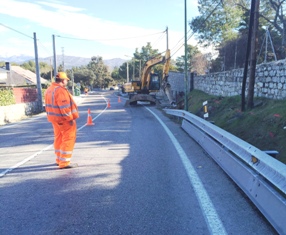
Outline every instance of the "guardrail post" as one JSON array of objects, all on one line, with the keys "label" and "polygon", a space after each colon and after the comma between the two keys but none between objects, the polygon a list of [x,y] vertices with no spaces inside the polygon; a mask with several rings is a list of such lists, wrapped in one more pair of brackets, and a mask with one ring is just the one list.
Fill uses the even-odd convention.
[{"label": "guardrail post", "polygon": [[208,101],[204,101],[206,102],[203,102],[204,117],[204,119],[207,119],[209,117],[208,110],[208,105],[207,107]]}]

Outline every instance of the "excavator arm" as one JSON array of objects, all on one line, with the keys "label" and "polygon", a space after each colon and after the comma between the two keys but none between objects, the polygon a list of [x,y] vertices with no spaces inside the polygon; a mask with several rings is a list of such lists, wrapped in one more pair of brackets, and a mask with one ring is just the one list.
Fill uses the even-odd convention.
[{"label": "excavator arm", "polygon": [[159,56],[151,59],[146,62],[142,72],[141,79],[141,88],[142,90],[146,89],[149,90],[150,86],[150,80],[151,82],[150,76],[151,68],[156,65],[160,63],[164,63],[166,61],[167,55],[168,53],[170,58],[170,53],[168,49],[165,56]]},{"label": "excavator arm", "polygon": [[125,105],[132,104],[137,104],[137,101],[148,101],[155,104],[159,102],[152,96],[148,94],[151,92],[158,91],[160,88],[160,86],[158,74],[151,73],[152,67],[160,63],[164,63],[163,72],[162,83],[162,87],[164,92],[167,96],[169,100],[170,104],[174,105],[173,97],[172,96],[171,87],[167,80],[168,80],[169,71],[170,67],[170,50],[168,49],[165,54],[165,56],[158,56],[151,59],[146,62],[143,69],[141,76],[140,85],[139,82],[133,81],[131,83],[125,84],[125,91],[129,93],[129,99]]},{"label": "excavator arm", "polygon": [[170,82],[169,84],[168,80],[169,72],[171,59],[170,54],[170,50],[167,50],[165,56],[165,61],[163,69],[162,78],[162,88],[164,92],[167,96],[171,105],[175,106],[175,102],[172,94]]}]

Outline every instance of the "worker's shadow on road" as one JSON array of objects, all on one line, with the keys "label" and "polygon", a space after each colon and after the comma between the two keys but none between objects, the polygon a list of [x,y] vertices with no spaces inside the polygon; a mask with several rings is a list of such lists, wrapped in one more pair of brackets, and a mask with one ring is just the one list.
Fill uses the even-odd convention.
[{"label": "worker's shadow on road", "polygon": [[[33,172],[48,171],[52,170],[59,169],[57,165],[54,163],[52,164],[46,164],[30,166],[16,168],[9,172],[9,174],[14,174],[26,172]],[[1,171],[5,169],[0,169],[0,172],[3,172]]]}]

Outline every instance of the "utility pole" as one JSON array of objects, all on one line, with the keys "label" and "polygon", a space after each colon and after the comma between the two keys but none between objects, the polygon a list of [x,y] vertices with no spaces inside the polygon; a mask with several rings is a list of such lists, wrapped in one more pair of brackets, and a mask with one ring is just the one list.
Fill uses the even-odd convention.
[{"label": "utility pole", "polygon": [[186,0],[184,1],[185,5],[185,67],[184,65],[185,76],[184,80],[185,84],[185,93],[184,106],[184,110],[187,111],[188,111],[188,99],[187,95],[188,97],[187,81],[187,73],[188,75],[187,66],[187,5]]},{"label": "utility pole", "polygon": [[258,38],[257,36],[259,20],[259,10],[260,0],[256,0],[255,3],[255,7],[254,16],[253,20],[254,20],[253,24],[253,28],[251,44],[252,44],[251,49],[250,65],[250,69],[249,82],[248,91],[247,108],[252,109],[254,106],[254,90],[255,80],[256,70],[257,50],[257,46]]},{"label": "utility pole", "polygon": [[39,67],[38,56],[37,41],[36,34],[34,31],[34,42],[35,58],[36,71],[37,85],[37,92],[38,104],[40,108],[40,110],[41,112],[43,108],[42,93],[41,85],[40,74]]},{"label": "utility pole", "polygon": [[139,61],[139,79],[141,79],[141,58]]},{"label": "utility pole", "polygon": [[72,87],[72,95],[75,95],[74,88],[74,76],[73,71],[71,68],[71,73]]},{"label": "utility pole", "polygon": [[236,65],[237,55],[237,45],[238,39],[236,39],[235,48],[235,56],[234,60],[235,58],[234,63],[234,69],[236,69]]},{"label": "utility pole", "polygon": [[[129,82],[129,65],[128,61],[126,61],[127,65],[127,69],[126,74],[127,72],[127,82]],[[130,56],[126,55],[124,56],[132,58],[132,60],[134,59]],[[133,81],[134,79],[134,69],[133,71]]]},{"label": "utility pole", "polygon": [[168,27],[166,27],[166,38],[167,42],[166,40],[167,49],[167,51],[169,47],[168,46]]},{"label": "utility pole", "polygon": [[53,63],[54,67],[54,76],[55,78],[57,73],[56,58],[56,52],[55,39],[55,35],[52,35],[53,41],[53,51],[54,65]]},{"label": "utility pole", "polygon": [[285,44],[285,32],[286,34],[285,30],[285,26],[286,22],[284,18],[283,9],[283,5],[281,5],[281,9],[282,23],[283,28],[282,31],[282,58],[286,59],[285,58],[285,49],[286,51]]},{"label": "utility pole", "polygon": [[129,71],[128,60],[127,63],[127,82],[129,82]]},{"label": "utility pole", "polygon": [[134,82],[135,78],[134,80],[135,76],[135,59],[132,58],[133,62],[133,70],[132,79]]},{"label": "utility pole", "polygon": [[62,47],[62,59],[63,71],[65,72],[64,58],[64,47]]},{"label": "utility pole", "polygon": [[53,80],[52,71],[53,73],[52,61],[51,60],[53,59],[50,58],[50,70],[51,68],[50,72],[50,76],[51,82],[55,82]]},{"label": "utility pole", "polygon": [[248,39],[246,52],[246,56],[244,70],[242,85],[241,98],[241,111],[245,111],[245,93],[247,76],[248,66],[248,61],[251,48],[251,42],[253,23],[254,19],[255,5],[255,0],[252,0],[251,2],[251,6],[249,24]]}]

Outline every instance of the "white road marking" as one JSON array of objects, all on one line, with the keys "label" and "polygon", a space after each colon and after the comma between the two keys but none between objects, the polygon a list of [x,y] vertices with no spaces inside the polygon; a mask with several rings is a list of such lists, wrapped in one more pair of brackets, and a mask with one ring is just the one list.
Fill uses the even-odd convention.
[{"label": "white road marking", "polygon": [[53,145],[54,144],[50,145],[34,154],[28,157],[22,161],[11,167],[0,173],[0,178],[4,176],[9,172],[15,169],[24,164],[28,161],[32,159],[43,152],[49,149],[53,146]]},{"label": "white road marking", "polygon": [[170,138],[178,153],[184,166],[190,181],[194,190],[196,194],[197,200],[198,200],[208,227],[210,234],[214,234],[221,235],[227,234],[223,225],[214,207],[210,198],[194,168],[183,149],[177,140],[172,133],[159,117],[152,111],[148,108],[144,106],[150,113],[152,113],[162,126]]}]

